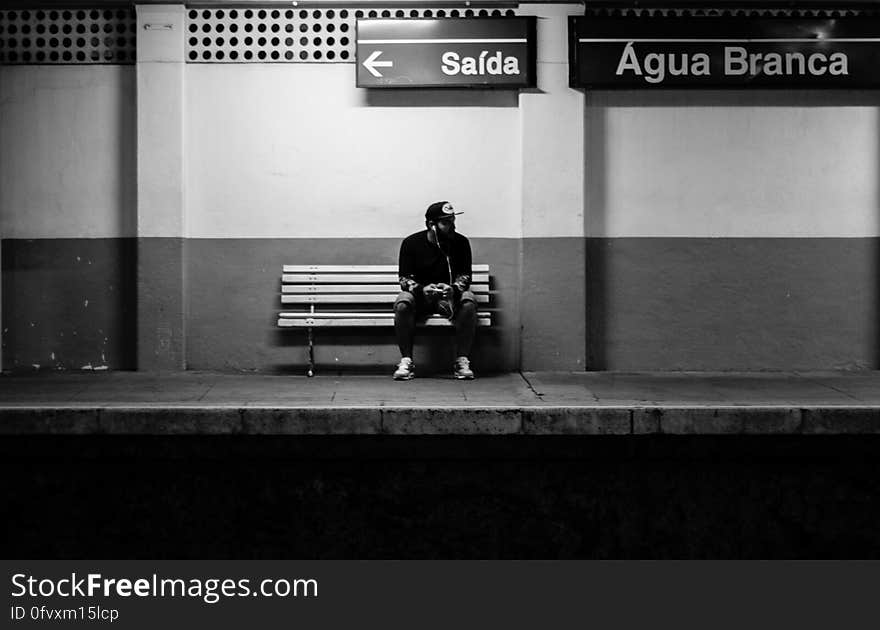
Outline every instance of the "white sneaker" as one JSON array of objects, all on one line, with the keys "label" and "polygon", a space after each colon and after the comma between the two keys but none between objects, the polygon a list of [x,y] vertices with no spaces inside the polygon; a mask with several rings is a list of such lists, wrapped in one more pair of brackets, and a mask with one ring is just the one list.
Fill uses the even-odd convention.
[{"label": "white sneaker", "polygon": [[474,379],[474,374],[469,365],[469,358],[461,356],[456,359],[454,363],[454,375],[455,379],[468,380]]},{"label": "white sneaker", "polygon": [[393,375],[393,380],[409,380],[415,377],[415,367],[412,359],[408,357],[404,357],[400,361]]}]

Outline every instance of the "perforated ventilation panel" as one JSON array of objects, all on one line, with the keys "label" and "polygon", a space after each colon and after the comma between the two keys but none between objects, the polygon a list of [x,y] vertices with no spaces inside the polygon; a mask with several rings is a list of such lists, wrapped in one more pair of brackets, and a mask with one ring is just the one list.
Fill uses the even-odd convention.
[{"label": "perforated ventilation panel", "polygon": [[399,8],[353,9],[336,8],[330,9],[190,9],[187,14],[186,60],[192,63],[340,63],[353,62],[355,58],[355,20],[362,18],[449,18],[514,16],[517,12],[512,9],[461,9]]},{"label": "perforated ventilation panel", "polygon": [[0,64],[133,64],[136,60],[136,19],[133,9],[84,9],[57,10],[0,10]]},{"label": "perforated ventilation panel", "polygon": [[[353,62],[355,51],[354,33],[356,20],[360,18],[447,18],[512,16],[518,13],[513,9],[391,8],[362,9],[190,9],[187,14],[186,58],[190,62],[206,63],[289,62]],[[62,10],[0,10],[0,64],[133,64],[136,60],[136,22],[134,9],[71,8]],[[871,8],[766,8],[744,7],[706,8],[665,8],[588,8],[584,14],[636,17],[661,16],[765,16],[776,15],[825,18],[880,15],[880,10]]]}]

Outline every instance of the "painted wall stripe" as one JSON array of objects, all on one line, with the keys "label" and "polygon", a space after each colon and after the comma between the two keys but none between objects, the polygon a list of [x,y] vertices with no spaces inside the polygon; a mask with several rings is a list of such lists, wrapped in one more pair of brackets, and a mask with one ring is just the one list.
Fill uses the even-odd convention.
[{"label": "painted wall stripe", "polygon": [[584,43],[702,43],[872,43],[880,41],[880,38],[595,38],[581,38],[577,41]]},{"label": "painted wall stripe", "polygon": [[426,38],[424,39],[370,39],[358,40],[357,44],[445,44],[468,43],[526,43],[528,39],[522,38],[464,38],[436,39]]}]

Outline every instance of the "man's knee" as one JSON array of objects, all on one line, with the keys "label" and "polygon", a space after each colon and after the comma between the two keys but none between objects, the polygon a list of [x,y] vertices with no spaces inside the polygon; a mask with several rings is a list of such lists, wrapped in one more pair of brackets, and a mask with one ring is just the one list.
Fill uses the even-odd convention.
[{"label": "man's knee", "polygon": [[459,305],[459,312],[466,316],[470,316],[476,314],[477,306],[475,302],[471,300],[462,300]]},{"label": "man's knee", "polygon": [[459,300],[460,309],[466,305],[470,307],[472,310],[476,310],[476,297],[474,293],[470,290],[466,290],[461,293]]},{"label": "man's knee", "polygon": [[465,301],[459,303],[457,311],[453,321],[458,329],[464,328],[471,329],[476,326],[477,316],[476,303],[471,301]]},{"label": "man's knee", "polygon": [[414,296],[408,292],[401,292],[396,299],[394,306],[394,310],[395,314],[400,314],[402,315],[414,312]]}]

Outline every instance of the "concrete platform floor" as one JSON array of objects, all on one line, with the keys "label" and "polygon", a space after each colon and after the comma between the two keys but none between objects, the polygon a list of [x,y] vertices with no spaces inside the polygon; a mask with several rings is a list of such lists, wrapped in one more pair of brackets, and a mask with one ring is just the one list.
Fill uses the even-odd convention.
[{"label": "concrete platform floor", "polygon": [[704,435],[731,434],[880,434],[880,371],[854,372],[683,373],[531,372],[485,376],[472,381],[457,381],[451,378],[420,378],[407,382],[394,382],[387,376],[270,376],[187,372],[162,374],[134,372],[77,373],[41,373],[0,377],[0,434],[262,434],[273,435],[388,434],[392,435],[461,434],[499,435],[504,434],[681,434]]}]

